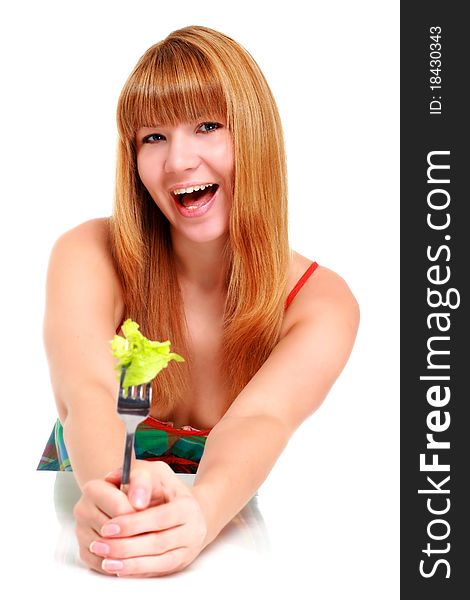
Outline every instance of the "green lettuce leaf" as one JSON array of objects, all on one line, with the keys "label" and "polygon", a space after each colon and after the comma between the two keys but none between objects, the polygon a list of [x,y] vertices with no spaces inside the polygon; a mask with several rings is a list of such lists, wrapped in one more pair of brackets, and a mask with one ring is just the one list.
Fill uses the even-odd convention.
[{"label": "green lettuce leaf", "polygon": [[161,342],[148,340],[139,330],[139,325],[128,318],[121,327],[125,337],[117,335],[110,342],[113,355],[119,360],[116,367],[120,377],[122,367],[126,366],[126,373],[123,384],[124,389],[131,386],[149,383],[162,369],[167,367],[170,361],[185,362],[183,357],[175,353],[170,352],[170,341]]}]

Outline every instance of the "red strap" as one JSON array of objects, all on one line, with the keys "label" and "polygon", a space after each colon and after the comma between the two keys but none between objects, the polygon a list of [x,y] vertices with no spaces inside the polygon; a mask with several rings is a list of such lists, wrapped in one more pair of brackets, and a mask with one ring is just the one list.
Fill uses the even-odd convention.
[{"label": "red strap", "polygon": [[315,270],[318,266],[318,262],[313,262],[299,280],[289,294],[286,300],[285,305],[285,310],[286,310],[296,295],[302,287],[306,281]]},{"label": "red strap", "polygon": [[152,416],[150,416],[142,423],[155,429],[166,431],[167,433],[176,434],[182,437],[185,436],[207,436],[211,432],[211,428],[205,429],[199,429],[193,428],[193,430],[185,430],[180,428],[176,428],[166,424]]}]

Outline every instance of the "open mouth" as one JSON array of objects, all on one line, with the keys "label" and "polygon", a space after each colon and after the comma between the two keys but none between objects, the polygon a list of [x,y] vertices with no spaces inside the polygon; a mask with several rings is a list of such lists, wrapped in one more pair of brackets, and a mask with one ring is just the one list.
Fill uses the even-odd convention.
[{"label": "open mouth", "polygon": [[215,194],[219,186],[218,184],[214,184],[202,190],[197,190],[190,193],[176,194],[173,192],[172,194],[176,201],[182,206],[187,207],[185,208],[192,207],[196,208],[202,206],[208,203],[212,198]]}]

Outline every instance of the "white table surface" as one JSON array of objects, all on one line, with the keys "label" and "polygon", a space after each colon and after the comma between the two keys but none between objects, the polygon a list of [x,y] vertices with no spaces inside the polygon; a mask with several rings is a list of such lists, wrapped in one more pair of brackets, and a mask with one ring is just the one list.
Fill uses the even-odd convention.
[{"label": "white table surface", "polygon": [[[381,428],[366,426],[379,420],[382,403],[365,405],[351,401],[339,385],[315,416],[299,428],[250,503],[186,569],[173,575],[149,579],[119,578],[96,573],[83,566],[78,557],[72,509],[79,492],[72,473],[39,472],[35,470],[49,431],[49,421],[38,428],[38,419],[29,417],[21,421],[21,434],[28,444],[21,449],[14,429],[0,441],[5,442],[0,513],[1,590],[8,590],[8,599],[31,597],[31,585],[37,590],[37,598],[95,599],[105,595],[111,599],[146,597],[150,599],[171,598],[219,599],[268,597],[272,599],[359,600],[397,600],[399,595],[399,489],[397,444],[393,433],[385,437]],[[191,485],[194,476],[180,475],[186,484]],[[387,416],[393,423],[394,414]]]},{"label": "white table surface", "polygon": [[[95,599],[107,594],[107,600],[135,598],[142,591],[150,599],[170,598],[220,599],[265,597],[290,600],[397,600],[399,596],[399,515],[398,428],[391,400],[352,401],[360,396],[363,379],[353,376],[339,381],[319,411],[295,432],[254,499],[186,569],[173,575],[150,579],[120,578],[95,573],[81,564],[77,552],[72,509],[79,492],[71,473],[35,471],[53,422],[43,411],[41,402],[33,395],[26,416],[0,438],[4,460],[0,498],[0,541],[1,567],[0,590],[8,590],[7,599],[31,597],[31,585],[37,590],[37,598]],[[180,475],[189,486],[194,477]],[[378,423],[393,427],[393,431],[377,427]]]},{"label": "white table surface", "polygon": [[[28,512],[23,515],[23,523],[10,545],[10,558],[7,576],[12,578],[19,597],[23,597],[21,590],[24,585],[24,594],[31,585],[52,597],[80,598],[92,593],[92,599],[100,594],[112,594],[113,598],[128,598],[129,594],[142,593],[150,594],[171,593],[189,594],[191,589],[198,598],[219,597],[223,589],[223,597],[238,597],[248,587],[253,591],[262,591],[266,583],[274,580],[271,543],[261,511],[259,497],[255,496],[235,519],[231,521],[212,544],[205,549],[193,563],[184,570],[170,576],[148,579],[124,579],[95,573],[84,566],[78,555],[78,546],[74,533],[73,507],[79,496],[79,490],[72,473],[36,472],[34,476],[29,498],[23,498],[17,509],[30,504]],[[178,475],[189,486],[193,484],[194,475]],[[34,511],[35,504],[41,507],[41,513]]]},{"label": "white table surface", "polygon": [[[141,592],[140,598],[186,597],[203,598],[255,598],[268,595],[272,598],[298,597],[338,600],[345,598],[393,600],[398,597],[396,564],[381,559],[381,553],[387,558],[387,540],[382,538],[381,527],[386,534],[387,521],[364,524],[363,514],[356,520],[354,510],[357,498],[344,488],[344,494],[337,493],[343,486],[338,478],[336,485],[325,488],[325,481],[306,476],[291,490],[292,480],[280,469],[273,472],[254,498],[188,568],[170,576],[147,579],[126,579],[98,574],[86,568],[79,559],[74,531],[73,506],[80,495],[72,473],[34,472],[28,483],[28,494],[19,494],[5,509],[11,513],[11,538],[3,549],[2,585],[15,590],[11,598],[30,597],[32,585],[38,592],[38,597],[95,598],[108,593],[110,598],[134,598]],[[189,486],[195,476],[179,475]],[[372,521],[378,517],[371,503],[369,516]],[[373,542],[381,540],[385,543],[382,549]],[[367,506],[371,498],[359,501]]]}]

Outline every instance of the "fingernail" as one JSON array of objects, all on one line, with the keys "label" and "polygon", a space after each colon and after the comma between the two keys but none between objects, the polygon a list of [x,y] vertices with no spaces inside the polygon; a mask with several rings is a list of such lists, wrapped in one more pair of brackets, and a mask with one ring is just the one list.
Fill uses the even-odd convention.
[{"label": "fingernail", "polygon": [[110,550],[110,547],[106,544],[101,542],[97,542],[95,541],[90,544],[89,549],[92,553],[103,556],[109,554]]},{"label": "fingernail", "polygon": [[101,531],[101,535],[104,536],[111,536],[119,534],[121,530],[119,525],[114,523],[109,523],[111,524],[106,524],[102,526]]},{"label": "fingernail", "polygon": [[143,508],[147,506],[148,502],[148,495],[145,489],[141,488],[136,488],[138,489],[134,490],[131,496],[131,501],[134,506],[138,508]]},{"label": "fingernail", "polygon": [[110,571],[118,571],[123,569],[123,562],[118,560],[106,559],[105,558],[102,562],[102,569]]}]

